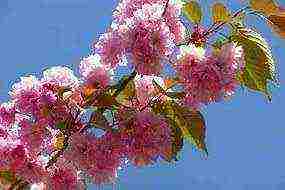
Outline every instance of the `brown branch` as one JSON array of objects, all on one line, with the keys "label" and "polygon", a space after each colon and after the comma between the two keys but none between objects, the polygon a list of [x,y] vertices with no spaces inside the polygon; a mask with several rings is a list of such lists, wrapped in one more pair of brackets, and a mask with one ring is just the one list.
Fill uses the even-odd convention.
[{"label": "brown branch", "polygon": [[164,10],[161,16],[162,17],[164,17],[165,14],[169,5],[169,0],[167,0]]},{"label": "brown branch", "polygon": [[[224,27],[225,24],[228,24],[228,21],[225,21],[221,23],[215,27],[210,27],[210,29],[206,30],[208,31],[204,33],[203,37],[207,37],[208,35],[208,37],[213,33],[217,32]],[[246,7],[242,8],[238,10],[238,11],[233,14],[230,20],[234,19],[236,17],[241,13],[245,11],[251,7],[246,6],[248,7]]]}]

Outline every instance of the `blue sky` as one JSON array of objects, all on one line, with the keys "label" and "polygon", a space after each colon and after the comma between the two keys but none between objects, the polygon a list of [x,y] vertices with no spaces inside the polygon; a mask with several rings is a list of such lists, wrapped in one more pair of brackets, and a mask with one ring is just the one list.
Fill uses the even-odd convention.
[{"label": "blue sky", "polygon": [[[285,190],[285,176],[284,167],[285,153],[283,148],[285,144],[284,111],[285,102],[283,98],[285,94],[284,84],[285,74],[285,67],[283,63],[285,56],[285,42],[272,35],[271,31],[261,21],[250,18],[249,23],[255,23],[272,45],[279,72],[280,88],[274,89],[272,103],[268,103],[262,95],[246,91],[239,91],[231,101],[211,105],[203,109],[207,125],[207,141],[209,156],[208,160],[203,159],[199,153],[192,150],[189,144],[184,147],[180,161],[173,165],[160,164],[140,169],[128,167],[119,173],[120,181],[115,187],[120,190],[155,190],[159,189],[168,190],[178,189],[183,190],[189,189],[202,190]],[[66,65],[76,69],[81,57],[88,55],[91,42],[104,32],[111,20],[111,12],[115,5],[116,0],[31,0],[27,1],[11,0],[0,0],[0,100],[5,102],[8,98],[7,94],[13,82],[22,75],[27,73],[32,74],[40,73],[44,68],[57,65]],[[237,6],[238,0],[225,1],[232,8]],[[203,5],[208,5],[210,1],[202,0]],[[102,189],[113,189],[109,185]],[[93,185],[90,189],[97,189]],[[278,2],[285,4],[282,0]]]}]

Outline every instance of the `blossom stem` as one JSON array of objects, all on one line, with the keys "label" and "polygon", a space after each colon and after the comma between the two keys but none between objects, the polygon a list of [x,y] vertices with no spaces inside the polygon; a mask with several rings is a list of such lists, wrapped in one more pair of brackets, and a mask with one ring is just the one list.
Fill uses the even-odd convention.
[{"label": "blossom stem", "polygon": [[[225,21],[223,22],[222,22],[218,25],[216,27],[212,27],[212,26],[206,31],[208,32],[205,32],[203,37],[208,37],[209,39],[210,35],[211,35],[217,32],[224,27],[225,24],[228,24],[229,21]],[[233,15],[231,18],[230,20],[229,18],[230,21],[235,18],[240,14],[248,9],[250,9],[250,7],[248,6],[243,8],[242,8],[235,13]]]}]

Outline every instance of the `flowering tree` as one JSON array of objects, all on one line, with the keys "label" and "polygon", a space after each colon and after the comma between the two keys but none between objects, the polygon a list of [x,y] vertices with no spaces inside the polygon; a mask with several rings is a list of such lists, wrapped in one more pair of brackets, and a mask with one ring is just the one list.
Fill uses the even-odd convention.
[{"label": "flowering tree", "polygon": [[[220,3],[212,4],[212,25],[204,28],[201,23],[203,16],[199,3],[195,1],[169,0],[121,0],[113,13],[113,22],[109,28],[92,47],[91,55],[83,58],[79,65],[80,76],[76,77],[69,68],[58,66],[45,70],[40,79],[33,76],[25,76],[12,86],[9,101],[0,105],[0,189],[27,189],[36,184],[40,189],[69,190],[85,189],[88,183],[100,184],[115,183],[118,169],[125,166],[128,162],[138,167],[150,165],[160,161],[171,162],[176,161],[185,139],[206,155],[208,154],[205,142],[205,122],[202,114],[199,110],[203,106],[231,98],[238,87],[243,86],[262,93],[272,100],[268,85],[277,84],[275,64],[269,45],[259,32],[246,27],[245,16],[253,15],[265,20],[281,37],[285,37],[285,11],[272,0],[250,0],[248,5],[234,13],[230,12],[227,7]],[[117,76],[122,67],[128,68],[130,74],[122,77]],[[98,135],[100,129],[102,134]]]}]

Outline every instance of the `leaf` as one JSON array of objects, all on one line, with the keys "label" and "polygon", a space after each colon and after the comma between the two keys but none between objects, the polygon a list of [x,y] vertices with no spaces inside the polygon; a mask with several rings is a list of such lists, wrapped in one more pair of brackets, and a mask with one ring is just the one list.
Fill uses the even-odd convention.
[{"label": "leaf", "polygon": [[216,23],[226,22],[229,21],[231,19],[231,15],[227,8],[221,3],[215,3],[212,7],[212,18],[215,24]]},{"label": "leaf", "polygon": [[58,133],[60,134],[57,134],[53,142],[53,146],[56,150],[60,150],[63,149],[65,144],[64,145],[65,141],[65,137],[63,133]]},{"label": "leaf", "polygon": [[167,89],[177,83],[178,79],[176,78],[168,78],[164,80],[165,86]]},{"label": "leaf", "polygon": [[212,49],[212,51],[215,56],[218,56],[220,53],[221,49],[224,44],[228,43],[229,39],[228,41],[228,37],[226,38],[225,37],[221,38],[216,39],[216,40],[212,45],[211,43]]},{"label": "leaf", "polygon": [[66,129],[66,125],[64,121],[61,121],[56,124],[56,128],[63,130]]},{"label": "leaf", "polygon": [[170,154],[167,159],[168,162],[171,162],[173,160],[178,161],[178,153],[182,150],[183,146],[183,137],[181,129],[177,126],[177,123],[173,120],[168,118],[167,121],[171,128],[171,137],[172,145]]},{"label": "leaf", "polygon": [[107,91],[107,92],[102,93],[104,94],[100,94],[96,97],[94,103],[93,101],[93,105],[104,108],[109,107],[113,105],[116,105],[117,103],[116,98],[113,96]]},{"label": "leaf", "polygon": [[238,14],[233,18],[232,19],[230,23],[231,25],[232,26],[238,29],[243,28],[245,28],[245,13],[243,12],[241,12]]},{"label": "leaf", "polygon": [[250,0],[249,5],[250,3],[250,7],[254,10],[262,13],[266,15],[266,16],[276,13],[278,10],[278,6],[275,0]]},{"label": "leaf", "polygon": [[163,103],[160,103],[156,102],[152,107],[153,112],[173,121],[175,121],[175,125],[172,124],[172,127],[179,127],[181,131],[184,138],[185,138],[192,144],[200,150],[204,151],[207,155],[208,154],[207,149],[205,143],[205,123],[204,119],[202,115],[199,111],[195,111],[188,108],[189,107],[183,107],[173,102],[167,101]]},{"label": "leaf", "polygon": [[129,81],[123,90],[117,95],[116,100],[119,102],[123,104],[128,101],[129,101],[133,98],[136,97],[136,89],[135,84],[133,80]]},{"label": "leaf", "polygon": [[10,182],[8,183],[14,182],[15,178],[15,176],[11,171],[5,170],[0,170],[0,178],[5,180],[5,182]]},{"label": "leaf", "polygon": [[197,24],[201,22],[202,18],[202,10],[198,2],[192,0],[188,2],[184,5],[183,10],[183,12],[188,19],[193,23]]},{"label": "leaf", "polygon": [[176,99],[181,99],[185,97],[186,95],[186,93],[182,91],[180,92],[167,92],[166,95],[171,98]]},{"label": "leaf", "polygon": [[270,81],[277,83],[276,74],[275,63],[269,45],[263,37],[258,33],[250,29],[240,29],[236,34],[232,36],[232,40],[236,42],[243,47],[245,58],[245,67],[242,73],[238,77],[238,79],[242,85],[244,85],[250,89],[264,93],[270,100],[271,96],[268,90],[268,86],[267,82]]},{"label": "leaf", "polygon": [[69,92],[72,90],[71,88],[67,87],[59,87],[57,93],[60,98],[63,98],[64,94],[64,93]]},{"label": "leaf", "polygon": [[275,14],[270,15],[268,18],[269,22],[270,21],[272,22],[269,24],[271,24],[274,31],[281,37],[285,39],[285,11],[281,11]]}]

